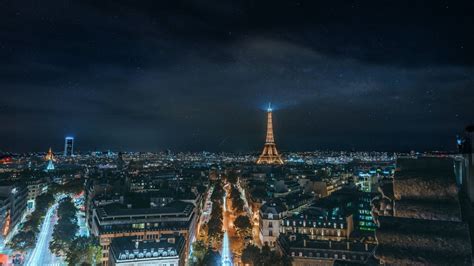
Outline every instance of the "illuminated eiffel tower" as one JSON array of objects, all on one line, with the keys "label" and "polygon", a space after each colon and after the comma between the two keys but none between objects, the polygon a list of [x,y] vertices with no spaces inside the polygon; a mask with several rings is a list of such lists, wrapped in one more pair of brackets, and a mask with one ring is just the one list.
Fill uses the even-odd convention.
[{"label": "illuminated eiffel tower", "polygon": [[283,164],[283,161],[278,153],[274,139],[272,120],[272,109],[270,104],[267,110],[267,130],[266,141],[262,153],[259,157],[256,163],[259,164]]}]

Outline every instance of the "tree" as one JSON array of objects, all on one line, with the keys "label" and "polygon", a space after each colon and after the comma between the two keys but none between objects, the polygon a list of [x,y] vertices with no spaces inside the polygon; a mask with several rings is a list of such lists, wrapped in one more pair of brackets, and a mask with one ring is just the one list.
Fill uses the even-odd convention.
[{"label": "tree", "polygon": [[221,266],[221,257],[219,253],[218,252],[211,249],[208,249],[208,250],[205,255],[203,261],[203,265],[210,266]]},{"label": "tree", "polygon": [[245,203],[241,198],[239,198],[233,201],[233,205],[234,209],[238,212],[242,212],[244,211],[244,207]]},{"label": "tree", "polygon": [[291,266],[291,258],[287,256],[282,256],[276,252],[272,250],[266,245],[260,249],[253,245],[249,245],[243,249],[241,258],[244,263],[253,265],[254,266]]},{"label": "tree", "polygon": [[26,221],[22,224],[22,226],[21,230],[24,231],[30,231],[36,234],[37,233],[39,232],[39,217],[34,219],[32,219],[32,215],[30,215]]},{"label": "tree", "polygon": [[230,197],[231,195],[232,200],[236,200],[236,199],[240,198],[240,193],[238,189],[237,190],[236,186],[232,185],[231,188]]},{"label": "tree", "polygon": [[49,247],[51,251],[55,254],[59,256],[66,254],[76,236],[76,232],[78,231],[79,227],[77,224],[77,219],[76,214],[77,210],[73,203],[71,197],[65,197],[59,204],[57,212],[59,218],[54,228],[51,241]]},{"label": "tree", "polygon": [[192,252],[191,265],[196,266],[204,266],[204,258],[207,252],[207,248],[204,242],[199,240],[199,241],[194,242],[192,245]]},{"label": "tree", "polygon": [[69,250],[66,251],[66,260],[69,265],[94,265],[100,261],[102,252],[101,247],[97,238],[93,237],[78,237],[72,241]]},{"label": "tree", "polygon": [[238,176],[236,172],[234,171],[229,171],[229,172],[227,176],[227,181],[232,184],[236,184],[238,179]]},{"label": "tree", "polygon": [[36,243],[36,235],[34,232],[30,231],[20,231],[14,236],[8,244],[9,247],[14,250],[21,251],[25,251],[31,248],[33,248]]},{"label": "tree", "polygon": [[35,213],[36,211],[41,212],[46,212],[49,207],[53,204],[55,200],[53,194],[50,192],[43,194],[38,196],[35,201]]},{"label": "tree", "polygon": [[243,263],[253,265],[258,265],[260,257],[260,250],[257,246],[253,245],[250,244],[245,247],[242,252],[241,259]]},{"label": "tree", "polygon": [[242,216],[239,216],[235,219],[234,224],[236,226],[238,234],[245,236],[249,235],[251,234],[252,226],[250,219],[246,216],[244,215],[240,215]]},{"label": "tree", "polygon": [[207,224],[208,230],[208,236],[213,239],[218,241],[222,238],[223,234],[222,229],[222,220],[216,217],[212,217],[208,222]]},{"label": "tree", "polygon": [[222,200],[225,194],[224,190],[221,183],[219,182],[217,182],[214,187],[213,194],[212,193],[211,198],[213,202],[217,202],[222,203]]}]

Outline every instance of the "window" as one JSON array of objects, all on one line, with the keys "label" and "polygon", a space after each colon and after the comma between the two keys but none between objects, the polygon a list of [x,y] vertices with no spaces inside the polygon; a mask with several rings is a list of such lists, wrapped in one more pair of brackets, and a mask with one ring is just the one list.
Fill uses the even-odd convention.
[{"label": "window", "polygon": [[141,224],[134,224],[133,223],[132,228],[137,229],[144,229],[145,225],[144,223],[139,223]]},{"label": "window", "polygon": [[273,226],[272,222],[269,222],[268,225],[269,228],[273,228]]},{"label": "window", "polygon": [[269,236],[273,236],[273,231],[271,230],[269,230]]}]

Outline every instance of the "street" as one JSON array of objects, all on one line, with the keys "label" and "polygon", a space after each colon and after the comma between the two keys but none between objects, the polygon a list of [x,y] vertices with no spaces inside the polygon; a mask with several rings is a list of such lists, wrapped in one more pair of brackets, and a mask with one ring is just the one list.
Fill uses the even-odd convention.
[{"label": "street", "polygon": [[230,248],[229,237],[228,232],[231,226],[229,223],[229,220],[227,216],[228,211],[227,204],[227,189],[226,191],[223,200],[223,229],[224,233],[222,247],[222,251],[221,255],[222,259],[222,266],[231,266],[232,264],[232,254],[230,250]]},{"label": "street", "polygon": [[34,249],[29,256],[25,265],[30,266],[44,265],[46,266],[65,265],[64,261],[60,258],[51,253],[49,249],[49,242],[51,241],[53,230],[57,220],[56,211],[59,203],[56,203],[50,207],[47,212],[39,233],[36,245]]}]

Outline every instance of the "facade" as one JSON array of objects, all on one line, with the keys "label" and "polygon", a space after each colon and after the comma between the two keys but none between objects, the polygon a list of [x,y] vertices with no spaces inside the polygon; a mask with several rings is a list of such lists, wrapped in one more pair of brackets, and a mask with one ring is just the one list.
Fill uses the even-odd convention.
[{"label": "facade", "polygon": [[27,204],[28,190],[25,186],[13,185],[2,185],[0,188],[0,223],[1,229],[0,244],[3,243],[3,239],[9,235],[12,231],[15,226],[20,222],[22,217],[26,210]]},{"label": "facade", "polygon": [[329,212],[325,210],[314,208],[308,208],[300,213],[292,215],[282,219],[280,226],[280,234],[284,234],[288,233],[305,235],[312,240],[326,240],[339,241],[349,238],[353,230],[353,223],[352,214],[341,212]]},{"label": "facade", "polygon": [[46,180],[43,178],[34,178],[34,179],[26,181],[28,192],[27,205],[28,211],[33,211],[35,207],[35,201],[38,196],[46,192],[48,187],[47,184]]},{"label": "facade", "polygon": [[349,264],[349,265],[355,263],[363,265],[368,265],[372,258],[376,244],[363,243],[356,241],[347,240],[339,241],[327,241],[315,240],[306,235],[296,234],[280,234],[277,244],[279,252],[287,256],[291,257],[293,266],[310,266],[333,265],[336,261],[340,261]]},{"label": "facade", "polygon": [[286,207],[278,200],[273,200],[262,205],[260,209],[259,225],[260,235],[260,241],[263,245],[267,245],[271,247],[275,247],[277,239],[279,235],[280,230],[280,226],[282,219],[286,216],[287,212]]},{"label": "facade", "polygon": [[64,157],[73,156],[74,148],[74,138],[72,137],[66,137],[65,139],[64,156],[66,156]]},{"label": "facade", "polygon": [[123,266],[142,266],[149,265],[172,266],[185,266],[185,240],[182,236],[173,234],[169,235],[165,235],[165,234],[154,240],[138,240],[133,237],[123,237],[113,239],[110,246],[109,259],[109,264],[112,266],[118,265]]},{"label": "facade", "polygon": [[258,159],[256,163],[259,164],[283,164],[283,161],[277,150],[276,145],[274,139],[272,119],[272,109],[270,106],[267,110],[267,130],[266,141],[262,153]]},{"label": "facade", "polygon": [[175,201],[163,207],[151,208],[134,208],[129,204],[113,203],[92,209],[92,224],[91,233],[99,238],[103,253],[102,264],[107,266],[109,255],[110,245],[113,239],[120,237],[133,237],[139,240],[155,240],[160,238],[164,234],[168,234],[179,233],[189,244],[189,238],[194,235],[196,224],[195,206],[192,204],[179,201]]}]

